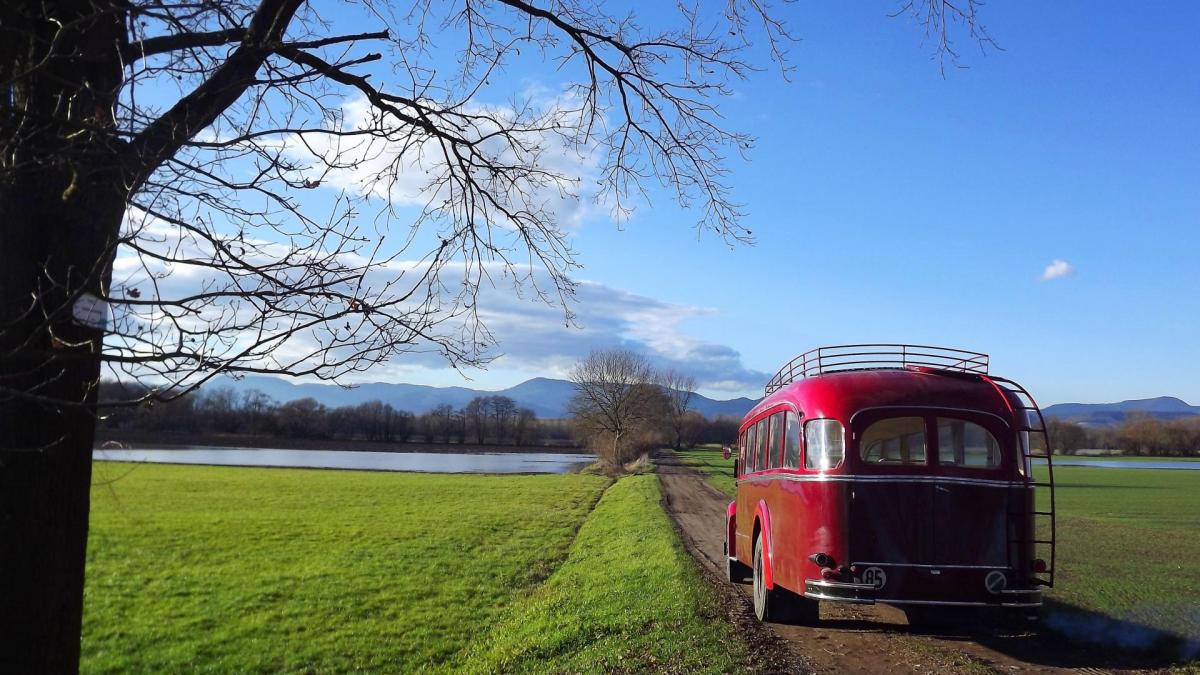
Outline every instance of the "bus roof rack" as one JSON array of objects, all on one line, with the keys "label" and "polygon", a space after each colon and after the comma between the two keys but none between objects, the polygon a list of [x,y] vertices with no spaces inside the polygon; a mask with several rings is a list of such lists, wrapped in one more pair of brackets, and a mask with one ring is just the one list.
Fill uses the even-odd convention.
[{"label": "bus roof rack", "polygon": [[769,396],[783,387],[798,380],[834,372],[925,368],[960,373],[987,375],[989,359],[987,354],[959,349],[922,345],[894,344],[848,344],[819,347],[808,351],[794,358],[783,366],[765,385],[765,395]]}]

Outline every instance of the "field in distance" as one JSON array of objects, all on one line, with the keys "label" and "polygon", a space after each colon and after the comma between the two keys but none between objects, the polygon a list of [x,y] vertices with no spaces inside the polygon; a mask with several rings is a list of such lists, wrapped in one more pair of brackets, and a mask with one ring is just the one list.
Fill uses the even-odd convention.
[{"label": "field in distance", "polygon": [[747,656],[731,627],[711,610],[712,598],[659,505],[660,493],[655,475],[630,476],[614,483],[594,475],[481,476],[97,463],[95,468],[83,639],[83,672],[344,672],[475,671],[479,672],[647,670],[665,662],[692,672],[736,671]]}]

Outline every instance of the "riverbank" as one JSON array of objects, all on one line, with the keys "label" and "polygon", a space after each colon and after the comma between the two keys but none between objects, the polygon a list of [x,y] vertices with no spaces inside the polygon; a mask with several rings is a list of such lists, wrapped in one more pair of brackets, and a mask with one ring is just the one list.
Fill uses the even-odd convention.
[{"label": "riverbank", "polygon": [[199,446],[230,448],[257,448],[299,450],[350,450],[362,452],[387,452],[406,453],[411,452],[468,454],[517,452],[524,453],[543,452],[548,453],[583,452],[577,445],[518,445],[439,443],[409,443],[335,439],[311,439],[241,434],[162,432],[139,432],[117,433],[110,430],[98,430],[94,444],[96,449],[102,449],[108,444],[117,444],[126,449],[156,449],[193,448]]}]

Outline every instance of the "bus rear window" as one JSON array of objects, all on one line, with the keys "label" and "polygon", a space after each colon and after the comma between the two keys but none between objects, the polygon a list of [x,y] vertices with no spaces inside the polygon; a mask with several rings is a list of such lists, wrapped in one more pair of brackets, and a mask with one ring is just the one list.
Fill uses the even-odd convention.
[{"label": "bus rear window", "polygon": [[1001,452],[999,443],[991,433],[979,425],[963,420],[938,417],[937,421],[938,433],[938,463],[944,465],[983,468],[995,468],[1001,465]]},{"label": "bus rear window", "polygon": [[864,431],[860,444],[860,455],[865,464],[926,464],[926,440],[924,419],[920,417],[897,417],[878,421],[872,424]]}]

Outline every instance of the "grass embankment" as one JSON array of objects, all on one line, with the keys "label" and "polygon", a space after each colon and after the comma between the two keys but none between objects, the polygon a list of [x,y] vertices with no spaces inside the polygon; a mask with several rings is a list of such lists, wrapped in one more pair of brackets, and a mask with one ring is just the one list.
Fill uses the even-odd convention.
[{"label": "grass embankment", "polygon": [[[549,576],[566,555],[575,534],[608,481],[597,476],[473,476],[142,465],[113,483],[93,488],[83,649],[83,670],[92,672],[267,671],[406,671],[453,661],[511,602]],[[129,472],[129,465],[96,464],[97,484]]]},{"label": "grass embankment", "polygon": [[[1048,597],[1108,616],[1195,639],[1200,639],[1200,481],[1200,470],[1120,469],[1060,466],[1056,468],[1058,528],[1058,573],[1055,586]],[[731,460],[724,460],[718,447],[678,452],[685,462],[705,474],[712,484],[731,496],[735,493]]]},{"label": "grass embankment", "polygon": [[[737,670],[746,653],[723,618],[713,615],[712,599],[661,508],[658,482],[653,474],[622,479],[595,501],[609,481],[598,476],[477,476],[144,465],[112,483],[94,488],[82,668],[89,672],[315,672],[504,671],[571,672],[677,670],[692,672]],[[130,471],[129,465],[97,464],[98,483]]]},{"label": "grass embankment", "polygon": [[470,670],[478,672],[733,672],[746,661],[745,647],[734,637],[733,628],[714,612],[714,599],[676,535],[660,503],[661,495],[656,475],[641,475],[622,479],[609,489],[581,530],[566,562],[531,596],[516,604],[472,654]]}]

